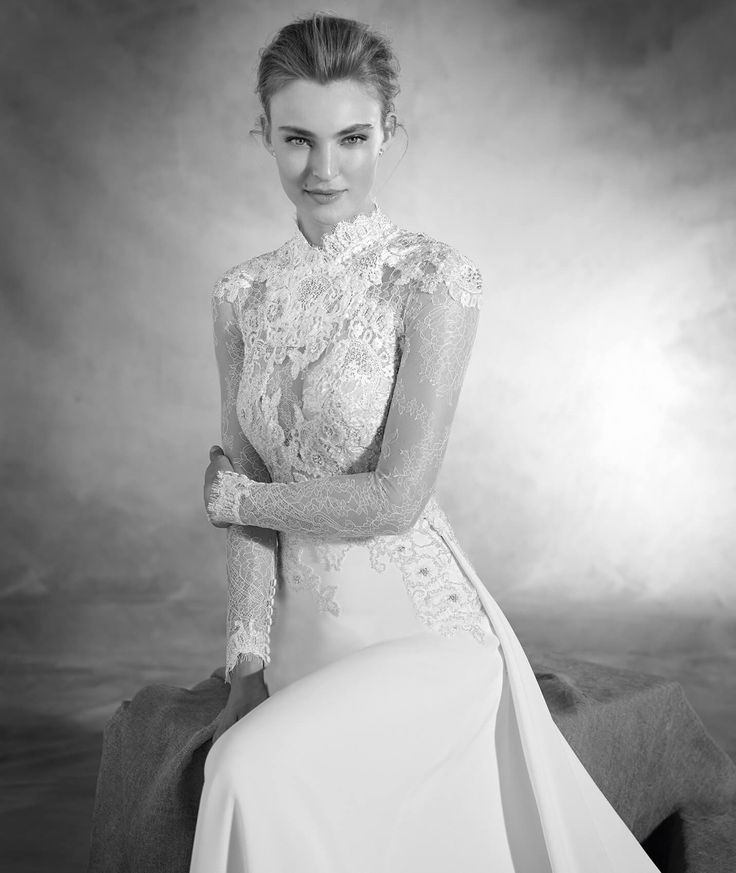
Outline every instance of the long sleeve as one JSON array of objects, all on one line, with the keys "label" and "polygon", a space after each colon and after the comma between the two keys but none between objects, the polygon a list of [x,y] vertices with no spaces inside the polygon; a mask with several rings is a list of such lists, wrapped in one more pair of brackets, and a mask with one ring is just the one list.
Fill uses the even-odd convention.
[{"label": "long sleeve", "polygon": [[291,483],[261,483],[246,475],[221,470],[214,484],[208,509],[213,519],[260,525],[279,530],[348,538],[401,533],[414,525],[432,493],[449,438],[451,426],[476,333],[481,299],[481,275],[470,260],[450,249],[451,254],[438,264],[416,271],[404,313],[404,331],[402,355],[386,419],[380,456],[373,472],[338,475]]},{"label": "long sleeve", "polygon": [[[226,530],[226,563],[228,590],[226,625],[226,680],[230,682],[230,673],[239,661],[261,658],[266,665],[270,660],[269,638],[276,581],[276,562],[277,534],[275,530],[235,520]],[[237,472],[248,479],[266,483],[270,481],[270,475],[261,458],[242,432],[236,412],[237,393],[243,366],[244,344],[234,305],[219,294],[217,285],[212,299],[214,343],[221,390],[221,436],[223,449]]]}]

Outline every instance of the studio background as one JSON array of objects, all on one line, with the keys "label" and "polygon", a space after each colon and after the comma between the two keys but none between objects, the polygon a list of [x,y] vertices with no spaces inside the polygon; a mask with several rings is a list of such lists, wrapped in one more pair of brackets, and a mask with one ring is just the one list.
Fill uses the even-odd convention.
[{"label": "studio background", "polygon": [[[716,739],[736,756],[736,589],[733,570],[736,553],[736,76],[734,0],[595,0],[333,3],[330,10],[372,23],[391,37],[403,68],[397,110],[410,138],[400,133],[382,161],[375,198],[395,223],[451,243],[479,264],[485,284],[482,318],[437,491],[467,553],[526,645],[676,678]],[[219,442],[219,392],[211,335],[210,294],[217,276],[239,261],[279,246],[295,229],[293,208],[280,188],[274,161],[249,133],[259,109],[253,92],[258,49],[288,20],[319,8],[285,1],[16,0],[2,5],[0,343],[2,434],[0,614],[5,748],[0,851],[23,859],[23,870],[82,869],[102,726],[122,700],[152,681],[191,686],[224,662],[224,535],[209,524],[201,500],[209,446]],[[15,825],[30,817],[52,822],[58,839],[21,838]]]}]

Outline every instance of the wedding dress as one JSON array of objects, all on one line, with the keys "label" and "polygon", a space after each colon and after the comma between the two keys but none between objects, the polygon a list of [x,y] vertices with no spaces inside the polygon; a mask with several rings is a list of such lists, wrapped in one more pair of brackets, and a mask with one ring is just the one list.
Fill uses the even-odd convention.
[{"label": "wedding dress", "polygon": [[227,730],[208,753],[189,873],[635,873],[655,873],[656,867],[599,789],[553,722],[534,673],[512,628],[466,557],[433,492],[480,317],[481,274],[471,261],[450,246],[394,225],[374,201],[372,212],[341,222],[314,247],[299,230],[282,247],[232,268],[216,283],[213,296],[215,347],[221,380],[223,447],[235,469],[217,474],[208,508],[214,520],[231,522],[225,533],[228,586],[226,678],[240,658],[263,658],[270,697]]}]

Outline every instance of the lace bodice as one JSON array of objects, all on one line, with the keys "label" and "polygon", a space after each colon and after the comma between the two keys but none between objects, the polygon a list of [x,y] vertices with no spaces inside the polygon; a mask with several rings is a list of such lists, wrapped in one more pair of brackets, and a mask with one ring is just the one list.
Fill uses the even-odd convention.
[{"label": "lace bodice", "polygon": [[476,331],[481,300],[481,277],[473,262],[448,245],[396,227],[375,203],[373,211],[339,223],[316,248],[299,231],[280,248],[235,266],[217,281],[212,297],[215,346],[221,379],[223,447],[236,471],[218,473],[207,512],[214,521],[232,522],[227,532],[229,590],[227,673],[240,657],[259,657],[269,662],[268,635],[276,578],[277,530],[346,541],[370,538],[374,543],[414,530],[433,502],[433,494]]}]

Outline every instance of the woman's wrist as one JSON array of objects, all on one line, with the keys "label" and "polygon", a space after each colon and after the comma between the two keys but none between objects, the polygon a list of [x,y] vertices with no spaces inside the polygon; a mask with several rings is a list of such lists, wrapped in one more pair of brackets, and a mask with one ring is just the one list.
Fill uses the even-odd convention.
[{"label": "woman's wrist", "polygon": [[218,470],[211,486],[207,506],[207,510],[211,520],[216,523],[226,523],[237,524],[241,523],[238,511],[240,490],[243,486],[242,480],[249,478],[230,470]]},{"label": "woman's wrist", "polygon": [[243,678],[264,669],[264,663],[262,657],[253,655],[246,658],[241,658],[231,671],[231,677],[235,679]]}]

